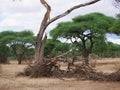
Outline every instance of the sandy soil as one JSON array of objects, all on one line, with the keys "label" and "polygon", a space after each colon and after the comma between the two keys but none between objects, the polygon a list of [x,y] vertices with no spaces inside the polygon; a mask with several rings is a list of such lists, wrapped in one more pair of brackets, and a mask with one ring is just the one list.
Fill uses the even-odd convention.
[{"label": "sandy soil", "polygon": [[[0,90],[120,90],[120,82],[105,82],[91,81],[85,80],[87,81],[79,81],[74,79],[70,79],[62,80],[55,78],[37,78],[37,79],[26,77],[16,77],[16,73],[20,71],[24,71],[22,70],[28,65],[17,65],[16,63],[12,63],[12,64],[5,65],[1,65],[2,67],[2,72],[0,74]],[[120,69],[120,58],[107,58],[103,59],[97,60],[97,64],[96,69],[98,69],[100,71],[109,72],[109,73],[114,71],[118,69]]]}]

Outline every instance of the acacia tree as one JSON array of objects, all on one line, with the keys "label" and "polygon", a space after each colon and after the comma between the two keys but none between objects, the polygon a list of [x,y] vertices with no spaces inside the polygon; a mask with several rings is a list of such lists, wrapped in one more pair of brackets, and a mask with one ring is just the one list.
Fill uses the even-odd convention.
[{"label": "acacia tree", "polygon": [[11,52],[12,50],[14,56],[17,58],[18,62],[18,64],[21,64],[22,59],[27,55],[25,54],[28,54],[29,47],[34,46],[35,42],[34,42],[36,38],[33,36],[33,32],[29,31],[14,32],[12,31],[3,31],[5,32],[1,32],[0,35],[0,50],[2,51],[0,55],[4,56],[4,58],[5,56],[7,60],[8,53],[7,55],[8,51],[7,49],[9,45],[9,48],[11,48]]},{"label": "acacia tree", "polygon": [[[72,44],[73,44],[78,48],[81,53],[82,51],[82,55],[84,58],[84,62],[85,64],[89,64],[89,62],[88,57],[91,51],[92,51],[93,45],[95,41],[96,37],[97,39],[98,37],[97,42],[100,41],[101,45],[103,43],[105,42],[105,33],[106,33],[108,29],[114,21],[114,18],[106,16],[100,13],[92,13],[82,16],[78,16],[74,18],[72,22],[66,22],[62,23],[64,22],[58,24],[58,26],[51,31],[51,36],[55,39],[61,37],[71,40]],[[101,47],[103,45],[99,46]]]},{"label": "acacia tree", "polygon": [[10,51],[9,46],[8,48],[7,43],[9,43],[12,38],[13,40],[13,38],[8,36],[9,34],[14,35],[13,32],[9,31],[3,31],[5,32],[1,32],[0,35],[0,63],[8,63],[8,58]]},{"label": "acacia tree", "polygon": [[81,7],[87,6],[95,3],[101,0],[94,0],[81,4],[77,4],[79,5],[74,6],[71,8],[67,10],[61,14],[50,19],[50,15],[51,9],[50,5],[44,0],[40,0],[41,4],[43,4],[45,7],[47,11],[46,12],[41,23],[39,31],[37,35],[37,37],[35,49],[35,60],[40,63],[44,62],[43,61],[43,55],[44,51],[43,53],[44,49],[47,36],[45,35],[44,37],[44,33],[49,24],[50,24],[55,21],[71,13],[72,11]]}]

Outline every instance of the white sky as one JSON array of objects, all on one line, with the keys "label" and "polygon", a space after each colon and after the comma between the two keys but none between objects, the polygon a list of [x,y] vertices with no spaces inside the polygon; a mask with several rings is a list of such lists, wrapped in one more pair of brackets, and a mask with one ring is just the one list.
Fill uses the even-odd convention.
[{"label": "white sky", "polygon": [[[13,0],[0,0],[0,31],[11,30],[17,31],[21,31],[27,29],[32,30],[36,36],[37,32],[38,34],[39,27],[43,16],[45,12],[45,8],[40,4],[39,0],[23,0],[20,2],[17,0],[14,3]],[[52,28],[54,28],[57,24],[58,22],[62,22],[71,20],[74,17],[80,15],[82,15],[93,12],[100,12],[106,14],[104,15],[115,17],[115,15],[119,13],[119,10],[112,5],[112,0],[101,0],[101,1],[96,3],[96,4],[84,7],[81,8],[74,11],[70,14],[58,20],[50,25],[49,26],[46,31],[47,34]],[[91,1],[89,0],[55,0],[46,0],[51,6],[52,10],[51,17],[53,17],[59,14],[60,14],[71,7],[78,4],[79,2],[84,3],[82,2]],[[115,37],[112,35],[113,37],[110,37],[111,35],[108,35],[108,40],[114,41],[116,44],[116,42],[120,44],[120,37]]]}]

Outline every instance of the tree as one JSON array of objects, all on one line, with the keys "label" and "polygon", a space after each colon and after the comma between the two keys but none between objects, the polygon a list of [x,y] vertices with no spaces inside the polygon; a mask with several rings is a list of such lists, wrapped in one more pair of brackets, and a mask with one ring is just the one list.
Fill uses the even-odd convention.
[{"label": "tree", "polygon": [[35,43],[34,40],[35,42],[35,37],[33,36],[33,32],[29,31],[21,31],[23,32],[19,32],[16,38],[12,43],[11,45],[10,45],[18,61],[18,64],[21,64],[21,61],[26,58],[27,58],[28,54],[29,48],[33,47]]},{"label": "tree", "polygon": [[111,42],[106,43],[108,44],[108,56],[111,57],[120,57],[120,45],[119,44],[115,44]]},{"label": "tree", "polygon": [[69,46],[71,46],[67,43],[63,43],[58,40],[48,39],[47,39],[45,47],[45,53],[44,53],[46,57],[50,56],[48,57],[54,57],[60,54],[67,52],[69,50]]},{"label": "tree", "polygon": [[5,63],[3,64],[9,63],[8,59],[7,59],[9,55],[10,50],[8,49],[10,48],[5,45],[0,45],[0,63]]},{"label": "tree", "polygon": [[48,56],[51,57],[54,55],[52,53],[57,44],[61,42],[59,40],[47,39],[45,47],[45,50],[44,54],[47,58]]},{"label": "tree", "polygon": [[49,4],[44,0],[40,0],[43,5],[44,5],[47,10],[45,14],[41,23],[41,25],[38,33],[37,36],[36,44],[35,49],[35,60],[40,63],[44,62],[43,61],[43,52],[46,39],[42,39],[46,37],[43,37],[45,31],[48,26],[48,25],[57,20],[67,15],[72,12],[72,11],[81,7],[87,6],[95,3],[101,0],[95,0],[91,1],[81,4],[79,4],[67,10],[63,13],[51,19],[50,19],[49,15],[50,17],[51,8]]},{"label": "tree", "polygon": [[116,33],[114,34],[120,35],[120,13],[119,15],[118,13],[117,18],[115,22],[111,27],[110,30],[109,28],[110,33]]},{"label": "tree", "polygon": [[9,34],[13,35],[13,32],[9,31],[5,31],[7,32],[1,32],[0,35],[0,63],[8,63],[8,58],[10,51],[9,46],[8,48],[7,43],[9,43],[11,41],[9,40],[13,38],[6,35],[10,35]]},{"label": "tree", "polygon": [[101,39],[98,41],[102,41],[99,43],[105,42],[105,34],[108,30],[108,29],[114,21],[114,18],[106,16],[100,13],[92,13],[82,16],[78,16],[72,19],[74,21],[70,22],[65,22],[59,23],[57,27],[51,31],[51,36],[55,39],[59,37],[66,38],[66,39],[70,39],[73,45],[74,44],[82,53],[83,58],[84,56],[84,62],[85,64],[89,64],[89,59],[88,61],[89,53],[91,53],[95,39],[96,38]]},{"label": "tree", "polygon": [[[33,36],[33,32],[29,31],[14,32],[12,31],[3,31],[5,32],[1,32],[0,35],[0,45],[5,46],[3,47],[8,47],[9,45],[9,49],[10,47],[13,53],[17,59],[18,60],[18,64],[21,64],[22,59],[23,59],[27,56],[28,52],[26,51],[28,51],[30,47],[34,46],[35,42],[33,41],[35,41],[35,37]],[[5,50],[6,51],[2,54],[6,54],[6,55],[8,54],[4,53],[9,51]]]},{"label": "tree", "polygon": [[99,57],[103,57],[108,56],[104,54],[107,54],[108,50],[108,46],[109,46],[106,41],[106,39],[103,35],[103,37],[99,37],[95,39],[94,48],[93,46],[92,52],[93,54],[99,56]]}]

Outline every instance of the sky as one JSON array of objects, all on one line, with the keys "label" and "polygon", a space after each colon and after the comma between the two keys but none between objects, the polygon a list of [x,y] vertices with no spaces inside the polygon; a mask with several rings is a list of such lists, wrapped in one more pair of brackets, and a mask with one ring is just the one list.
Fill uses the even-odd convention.
[{"label": "sky", "polygon": [[[36,36],[38,33],[41,21],[44,15],[46,10],[45,9],[41,4],[39,0],[21,0],[23,1],[15,0],[13,3],[13,0],[0,0],[0,31],[11,30],[16,31],[29,30],[33,31]],[[50,25],[48,27],[46,30],[46,33],[49,34],[49,31],[53,29],[57,24],[57,23],[62,22],[69,21],[76,16],[80,15],[84,15],[93,12],[99,12],[104,14],[108,16],[115,17],[120,11],[116,8],[113,5],[112,0],[101,0],[101,1],[89,6],[83,7],[73,11],[73,12],[66,16],[54,22]],[[91,0],[71,0],[73,1],[67,0],[46,0],[51,6],[52,9],[51,16],[50,18],[55,17],[55,16],[60,14],[71,7],[80,3],[84,3]],[[120,36],[117,36],[113,34],[107,34],[107,37],[108,41],[111,41],[115,43],[119,43],[120,45]]]}]

